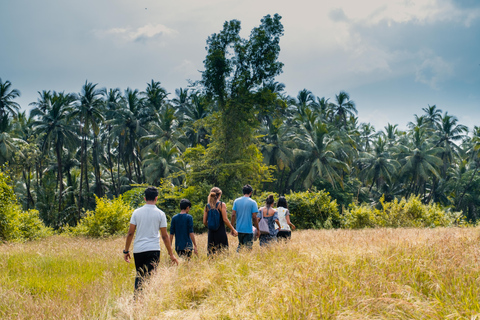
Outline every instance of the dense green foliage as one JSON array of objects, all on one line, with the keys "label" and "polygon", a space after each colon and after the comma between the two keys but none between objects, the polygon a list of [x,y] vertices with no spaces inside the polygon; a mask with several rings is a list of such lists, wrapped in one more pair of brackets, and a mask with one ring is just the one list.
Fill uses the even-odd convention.
[{"label": "dense green foliage", "polygon": [[[208,190],[215,185],[221,188],[225,199],[233,199],[247,182],[259,193],[269,191],[286,195],[315,190],[326,190],[339,206],[340,215],[351,202],[380,204],[380,198],[385,203],[415,196],[423,204],[435,203],[464,215],[468,221],[475,222],[480,216],[480,127],[468,128],[460,123],[455,116],[441,110],[435,105],[420,107],[422,114],[416,115],[406,130],[400,130],[397,124],[386,124],[384,128],[374,128],[370,123],[358,123],[357,106],[346,91],[341,91],[332,99],[315,95],[305,88],[294,97],[287,95],[285,85],[274,80],[282,72],[283,64],[279,61],[280,39],[284,31],[280,15],[266,15],[246,39],[240,36],[241,24],[236,19],[225,23],[221,31],[208,37],[204,65],[200,80],[190,83],[189,88],[178,88],[172,98],[159,81],[151,80],[143,91],[136,89],[100,89],[97,84],[86,81],[77,94],[42,90],[30,113],[20,112],[21,107],[14,101],[20,94],[9,81],[0,81],[0,164],[7,164],[15,183],[15,191],[24,210],[36,209],[45,224],[55,229],[75,225],[96,206],[95,197],[116,198],[138,185],[155,185],[161,188],[160,206],[170,218],[177,210],[179,197],[193,197],[192,215],[200,219]],[[302,218],[306,227],[338,226],[338,221],[332,215],[332,220]],[[141,202],[141,198],[134,203],[128,200],[134,208]]]},{"label": "dense green foliage", "polygon": [[51,230],[45,226],[39,216],[39,211],[32,209],[25,211],[17,203],[16,197],[13,191],[10,178],[4,173],[0,171],[0,240],[13,241],[31,240],[47,236],[51,234]]},{"label": "dense green foliage", "polygon": [[96,198],[96,206],[95,211],[87,211],[86,215],[79,222],[76,227],[70,229],[70,232],[75,235],[83,235],[93,237],[102,237],[121,234],[122,235],[126,234],[133,209],[130,205],[123,200],[122,195],[117,198],[112,200],[105,198]]},{"label": "dense green foliage", "polygon": [[446,227],[465,225],[465,220],[461,213],[443,209],[436,203],[423,204],[418,196],[413,196],[407,200],[403,198],[399,201],[395,199],[394,201],[386,203],[383,198],[380,200],[381,209],[373,208],[367,204],[356,205],[352,204],[341,219],[342,225],[345,228],[353,229],[379,227]]}]

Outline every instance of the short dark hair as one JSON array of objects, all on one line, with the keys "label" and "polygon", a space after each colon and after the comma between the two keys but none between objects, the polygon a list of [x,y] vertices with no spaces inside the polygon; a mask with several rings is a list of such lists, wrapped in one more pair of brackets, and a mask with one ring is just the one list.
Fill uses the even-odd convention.
[{"label": "short dark hair", "polygon": [[246,195],[244,194],[249,194],[253,192],[253,190],[252,186],[251,186],[248,184],[246,184],[243,188],[243,194]]},{"label": "short dark hair", "polygon": [[280,196],[277,203],[277,207],[282,207],[288,209],[288,207],[286,199],[284,196]]},{"label": "short dark hair", "polygon": [[183,210],[187,209],[187,208],[192,206],[191,202],[187,199],[182,199],[180,202],[180,209]]},{"label": "short dark hair", "polygon": [[151,201],[155,200],[155,199],[158,195],[158,189],[155,187],[150,186],[150,187],[147,188],[144,193],[145,195],[145,200],[147,201]]}]

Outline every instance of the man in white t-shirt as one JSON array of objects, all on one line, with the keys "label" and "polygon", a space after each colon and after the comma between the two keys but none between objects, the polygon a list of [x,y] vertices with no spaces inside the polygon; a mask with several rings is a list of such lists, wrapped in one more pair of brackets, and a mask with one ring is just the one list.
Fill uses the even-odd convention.
[{"label": "man in white t-shirt", "polygon": [[146,204],[133,212],[130,222],[130,225],[126,240],[125,248],[123,252],[125,261],[129,263],[131,258],[129,249],[136,230],[133,253],[136,268],[135,291],[139,290],[143,280],[150,275],[160,260],[160,245],[159,240],[161,236],[172,262],[178,264],[177,260],[173,253],[167,231],[167,220],[164,212],[157,208],[156,204],[158,197],[158,190],[154,187],[148,187],[145,191],[145,198]]}]

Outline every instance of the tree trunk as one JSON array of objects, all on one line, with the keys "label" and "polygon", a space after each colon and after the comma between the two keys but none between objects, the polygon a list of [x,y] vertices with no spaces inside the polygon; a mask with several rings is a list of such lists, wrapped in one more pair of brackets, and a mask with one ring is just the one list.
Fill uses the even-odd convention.
[{"label": "tree trunk", "polygon": [[57,142],[56,147],[57,160],[58,172],[57,179],[59,187],[59,203],[58,212],[61,212],[62,208],[62,200],[63,188],[62,169],[61,149],[61,145],[58,143]]}]

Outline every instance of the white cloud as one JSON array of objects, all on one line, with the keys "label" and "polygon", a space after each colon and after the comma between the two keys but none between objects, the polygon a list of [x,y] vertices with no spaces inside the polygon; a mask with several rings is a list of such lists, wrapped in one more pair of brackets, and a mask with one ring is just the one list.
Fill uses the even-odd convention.
[{"label": "white cloud", "polygon": [[425,58],[421,64],[417,68],[415,76],[415,81],[429,85],[432,89],[438,89],[438,84],[448,79],[453,73],[453,66],[446,61],[442,58],[438,56],[430,56],[432,57]]},{"label": "white cloud", "polygon": [[129,42],[145,42],[149,40],[156,39],[162,39],[166,36],[171,37],[175,36],[178,32],[161,24],[149,24],[136,28],[126,27],[128,28],[113,28],[106,30],[98,30],[94,31],[97,36],[101,38],[112,36],[121,40]]},{"label": "white cloud", "polygon": [[192,61],[188,60],[183,60],[181,64],[177,65],[174,69],[174,72],[182,74],[183,77],[187,79],[193,79],[198,78],[200,74],[198,70],[200,69],[198,65],[197,67]]}]

